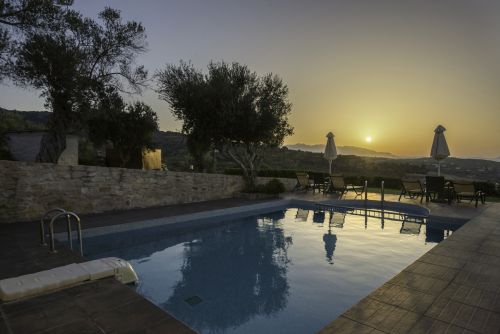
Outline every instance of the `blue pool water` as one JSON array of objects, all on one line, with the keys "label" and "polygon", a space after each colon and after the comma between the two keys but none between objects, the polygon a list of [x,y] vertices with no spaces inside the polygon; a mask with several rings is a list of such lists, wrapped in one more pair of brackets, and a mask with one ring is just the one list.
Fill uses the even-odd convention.
[{"label": "blue pool water", "polygon": [[[134,232],[97,238],[98,242],[90,241],[89,258],[116,256],[130,261],[139,275],[140,282],[136,287],[137,292],[201,333],[315,333],[362,298],[410,264],[444,238],[444,231],[408,223],[402,228],[402,223],[369,218],[365,223],[365,217],[309,211],[303,209],[292,208],[268,214],[235,220],[226,223],[189,232],[151,236],[149,240],[135,238]],[[103,244],[114,245],[112,250],[100,251]]]}]

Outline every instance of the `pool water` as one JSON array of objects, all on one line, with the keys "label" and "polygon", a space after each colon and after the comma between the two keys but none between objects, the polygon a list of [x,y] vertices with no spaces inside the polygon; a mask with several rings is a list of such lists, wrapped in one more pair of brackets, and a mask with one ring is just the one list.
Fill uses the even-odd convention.
[{"label": "pool water", "polygon": [[[116,256],[131,261],[141,280],[135,289],[139,293],[200,333],[315,333],[354,304],[414,261],[444,238],[444,230],[428,229],[424,225],[396,222],[364,217],[292,208],[277,212],[245,218],[191,232],[159,237],[141,244],[128,243],[114,249],[103,252],[90,248],[90,258]],[[128,238],[134,239],[134,232],[129,232]]]}]

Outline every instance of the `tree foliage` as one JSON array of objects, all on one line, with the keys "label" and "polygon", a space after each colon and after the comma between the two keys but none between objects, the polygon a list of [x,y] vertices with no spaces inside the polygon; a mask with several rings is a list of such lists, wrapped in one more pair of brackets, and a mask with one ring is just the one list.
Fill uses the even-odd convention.
[{"label": "tree foliage", "polygon": [[90,112],[96,110],[102,99],[106,99],[109,94],[116,96],[116,92],[137,92],[146,84],[147,73],[143,66],[135,66],[134,62],[137,54],[145,50],[145,34],[143,26],[136,22],[122,22],[119,11],[107,7],[99,15],[100,22],[87,18],[72,10],[66,10],[59,20],[44,30],[27,31],[25,40],[18,47],[14,78],[17,84],[33,87],[40,90],[45,98],[46,105],[53,113],[48,134],[44,137],[38,160],[48,162],[56,162],[65,147],[65,139],[67,132],[79,128]]},{"label": "tree foliage", "polygon": [[57,26],[66,7],[72,4],[73,0],[0,0],[0,80],[11,74],[12,65],[15,57],[16,46],[21,43],[27,32],[42,31],[48,29],[53,29]]},{"label": "tree foliage", "polygon": [[160,97],[169,103],[175,116],[183,122],[183,132],[187,134],[190,141],[199,143],[198,148],[208,148],[212,145],[228,156],[241,167],[249,187],[254,189],[256,174],[261,162],[261,152],[263,148],[281,146],[285,137],[293,133],[293,129],[288,122],[288,116],[291,111],[291,104],[288,100],[288,88],[279,77],[269,74],[260,77],[246,66],[235,63],[229,64],[224,62],[210,63],[206,75],[188,63],[182,62],[178,66],[170,65],[164,70],[157,73]]},{"label": "tree foliage", "polygon": [[[143,148],[149,149],[153,148],[153,135],[158,129],[158,119],[156,113],[147,105],[141,102],[126,105],[119,99],[116,100],[110,99],[104,102],[100,107],[100,112],[96,113],[89,121],[89,136],[92,141],[97,144],[104,144],[108,141],[112,143],[113,147],[119,154],[122,167],[126,165],[134,152],[141,152]],[[116,102],[111,104],[108,102]]]}]

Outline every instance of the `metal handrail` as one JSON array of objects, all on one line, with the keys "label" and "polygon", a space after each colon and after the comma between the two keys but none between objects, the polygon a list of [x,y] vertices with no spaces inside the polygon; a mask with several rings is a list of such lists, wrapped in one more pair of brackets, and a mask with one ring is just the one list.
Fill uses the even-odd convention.
[{"label": "metal handrail", "polygon": [[45,219],[49,217],[48,216],[56,212],[58,212],[63,213],[67,211],[61,208],[55,208],[46,212],[43,216],[40,221],[40,231],[41,243],[42,245],[46,245],[45,236],[46,238],[45,231]]},{"label": "metal handrail", "polygon": [[71,249],[73,250],[72,241],[71,218],[75,218],[77,225],[77,230],[78,238],[80,249],[80,253],[83,257],[82,233],[81,228],[81,222],[79,216],[72,212],[65,211],[60,213],[56,215],[51,219],[49,227],[50,231],[50,248],[52,252],[56,252],[55,248],[54,231],[54,223],[58,218],[66,216],[67,217],[68,237],[68,241]]}]

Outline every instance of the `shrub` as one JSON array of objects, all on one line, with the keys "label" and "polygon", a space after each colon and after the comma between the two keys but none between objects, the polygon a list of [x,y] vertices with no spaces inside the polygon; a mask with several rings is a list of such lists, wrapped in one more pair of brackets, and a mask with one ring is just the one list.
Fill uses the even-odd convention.
[{"label": "shrub", "polygon": [[277,194],[285,192],[285,187],[283,183],[279,180],[277,179],[273,179],[264,184],[257,184],[253,190],[245,190],[245,192],[258,193],[273,194]]}]

